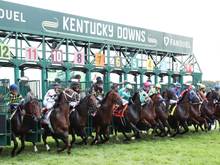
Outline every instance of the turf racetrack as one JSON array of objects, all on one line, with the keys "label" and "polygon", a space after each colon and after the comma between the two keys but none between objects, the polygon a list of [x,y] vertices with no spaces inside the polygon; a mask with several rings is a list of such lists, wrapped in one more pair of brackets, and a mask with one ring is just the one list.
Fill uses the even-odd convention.
[{"label": "turf racetrack", "polygon": [[157,137],[153,139],[148,135],[142,135],[142,140],[133,140],[128,143],[124,143],[122,135],[119,136],[119,142],[112,136],[109,143],[100,145],[90,146],[91,145],[83,146],[74,146],[70,155],[68,155],[64,152],[58,155],[55,150],[55,144],[53,140],[48,140],[52,150],[48,153],[43,145],[44,144],[38,144],[39,153],[33,153],[32,143],[26,143],[27,145],[24,152],[14,158],[10,158],[10,151],[12,147],[6,147],[0,157],[0,165],[6,165],[8,164],[17,165],[72,165],[77,164],[84,165],[140,165],[163,165],[167,164],[172,165],[220,165],[220,132],[216,130],[206,133],[201,131],[197,133],[190,132],[184,135],[179,135],[174,138],[167,137],[161,138]]}]

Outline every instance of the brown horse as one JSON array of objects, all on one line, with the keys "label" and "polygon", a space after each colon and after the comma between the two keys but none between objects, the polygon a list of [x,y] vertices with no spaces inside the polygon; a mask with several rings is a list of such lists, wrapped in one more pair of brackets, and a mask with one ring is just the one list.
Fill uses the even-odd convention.
[{"label": "brown horse", "polygon": [[44,128],[44,133],[43,131],[42,137],[45,147],[46,145],[47,150],[50,150],[46,140],[48,136],[52,135],[53,139],[54,138],[57,143],[57,147],[59,147],[58,144],[58,139],[61,139],[64,143],[65,144],[62,148],[58,148],[57,151],[57,152],[61,152],[67,149],[67,153],[70,154],[71,147],[69,141],[68,134],[69,136],[69,129],[70,125],[69,118],[69,112],[70,106],[69,104],[72,100],[73,92],[75,92],[71,89],[64,89],[64,90],[60,92],[57,96],[56,100],[56,104],[54,106],[54,111],[53,109],[49,118],[51,125],[52,126],[45,125],[41,126]]},{"label": "brown horse", "polygon": [[[12,139],[14,143],[14,145],[13,149],[11,153],[11,156],[14,156],[20,153],[24,150],[25,146],[25,137],[28,132],[32,129],[32,126],[38,124],[39,121],[41,116],[41,109],[38,100],[36,99],[31,98],[28,102],[23,105],[18,105],[15,111],[13,113],[12,111],[11,121]],[[17,143],[16,137],[20,137],[21,143],[21,147],[16,153],[16,150],[18,146],[18,141]],[[37,151],[37,148],[35,143],[33,141],[33,144],[35,152]],[[23,111],[24,109],[24,113]]]},{"label": "brown horse", "polygon": [[[121,98],[117,92],[113,90],[112,90],[108,92],[103,100],[102,99],[101,105],[93,118],[93,128],[95,128],[96,134],[95,138],[92,142],[91,144],[103,143],[109,140],[109,130],[108,128],[109,126],[112,122],[112,113],[116,106],[120,106],[122,105],[122,101]],[[102,134],[104,137],[104,139],[102,139]],[[101,139],[101,141],[99,141],[99,136]]]},{"label": "brown horse", "polygon": [[72,134],[72,138],[71,145],[72,146],[75,141],[75,134],[76,134],[82,138],[82,142],[78,143],[81,144],[87,144],[87,138],[88,138],[86,133],[85,130],[86,125],[88,121],[88,117],[92,112],[97,111],[96,97],[93,95],[87,95],[87,96],[83,98],[75,108],[75,110],[70,112],[70,133]]},{"label": "brown horse", "polygon": [[[171,133],[170,130],[171,129],[169,123],[168,124],[169,111],[167,110],[165,101],[161,95],[162,94],[153,94],[155,95],[151,96],[155,109],[156,115],[156,120],[159,126],[159,128],[161,131],[160,135],[161,137],[163,133],[163,136],[167,136],[166,135]],[[167,132],[166,130],[165,128],[167,128]]]}]

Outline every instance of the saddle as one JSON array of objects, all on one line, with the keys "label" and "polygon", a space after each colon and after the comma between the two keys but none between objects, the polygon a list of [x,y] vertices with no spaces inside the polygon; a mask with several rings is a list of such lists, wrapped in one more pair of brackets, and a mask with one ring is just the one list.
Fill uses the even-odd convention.
[{"label": "saddle", "polygon": [[125,112],[126,112],[128,105],[129,104],[124,104],[126,105],[123,105],[119,107],[117,107],[117,108],[113,110],[113,116],[116,117],[124,117]]}]

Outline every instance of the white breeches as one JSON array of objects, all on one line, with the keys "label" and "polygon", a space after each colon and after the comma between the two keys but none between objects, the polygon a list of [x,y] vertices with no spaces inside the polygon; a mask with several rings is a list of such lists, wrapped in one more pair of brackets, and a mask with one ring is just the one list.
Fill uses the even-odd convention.
[{"label": "white breeches", "polygon": [[170,102],[168,103],[172,104],[176,104],[177,102],[177,100],[170,100]]},{"label": "white breeches", "polygon": [[43,104],[48,110],[52,109],[55,104],[55,101],[50,100],[52,101],[48,101],[44,100],[43,103]]}]

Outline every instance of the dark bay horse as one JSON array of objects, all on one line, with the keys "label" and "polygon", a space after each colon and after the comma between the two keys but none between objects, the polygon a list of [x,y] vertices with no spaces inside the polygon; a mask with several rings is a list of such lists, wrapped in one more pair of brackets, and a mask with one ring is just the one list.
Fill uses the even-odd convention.
[{"label": "dark bay horse", "polygon": [[[25,137],[27,133],[31,130],[33,125],[35,125],[39,122],[41,115],[41,109],[38,100],[34,98],[30,98],[30,100],[26,103],[23,105],[18,105],[16,110],[12,113],[11,117],[11,121],[12,139],[14,143],[14,145],[13,149],[11,153],[11,156],[15,156],[15,155],[20,153],[24,150],[25,146]],[[16,149],[18,148],[18,143],[16,139],[16,137],[20,137],[21,143],[21,147],[16,153]],[[36,143],[33,143],[35,152],[37,152],[37,148],[35,144]],[[23,111],[24,109],[24,113]]]},{"label": "dark bay horse", "polygon": [[[96,133],[96,135],[94,139],[91,144],[103,143],[109,140],[109,126],[112,122],[112,113],[116,106],[120,106],[122,105],[122,101],[120,96],[119,95],[115,90],[112,90],[108,92],[103,100],[102,99],[101,105],[93,118],[93,128],[95,129]],[[104,139],[102,139],[102,134],[104,137]],[[99,141],[99,136],[101,139],[101,141]]]},{"label": "dark bay horse", "polygon": [[121,131],[122,132],[124,136],[126,141],[131,139],[126,135],[126,132],[130,132],[131,128],[135,134],[135,135],[138,139],[140,135],[139,134],[140,130],[136,127],[137,123],[140,122],[141,116],[141,106],[140,97],[138,92],[136,92],[132,98],[130,100],[128,105],[126,105],[118,107],[119,109],[114,110],[117,111],[124,111],[124,114],[121,116],[117,116],[117,114],[113,115],[113,120],[115,132],[116,137],[117,135],[117,131]]},{"label": "dark bay horse", "polygon": [[[187,96],[187,93],[185,92],[181,99],[176,104],[170,105],[170,100],[175,100],[177,101],[178,99],[176,95],[173,90],[169,89],[167,89],[162,93],[163,97],[166,101],[166,103],[168,111],[170,111],[170,114],[168,118],[169,125],[170,125],[172,129],[174,129],[175,132],[171,135],[174,136],[179,133],[181,134],[183,134],[189,131],[187,122],[189,117],[189,112],[190,108],[189,99]],[[184,131],[182,132],[180,132],[180,127],[181,125],[184,129]]]},{"label": "dark bay horse", "polygon": [[75,134],[76,134],[82,138],[82,142],[78,143],[81,144],[87,144],[87,135],[85,131],[85,127],[86,127],[88,121],[88,117],[92,112],[97,111],[96,97],[93,95],[87,95],[87,96],[83,98],[75,108],[75,110],[70,112],[70,133],[72,134],[72,138],[71,145],[72,146],[75,141]]},{"label": "dark bay horse", "polygon": [[59,147],[58,144],[58,139],[61,139],[64,143],[65,144],[62,148],[58,148],[57,151],[57,152],[61,152],[67,149],[67,153],[70,154],[71,147],[69,141],[69,126],[70,128],[69,113],[70,106],[69,104],[72,100],[73,92],[75,92],[71,89],[67,89],[67,88],[62,91],[61,91],[57,94],[56,103],[54,106],[54,111],[53,109],[49,118],[51,125],[52,126],[44,125],[42,126],[44,129],[42,136],[43,141],[45,146],[46,146],[47,150],[50,150],[46,140],[48,136],[52,135],[52,136],[55,140],[57,143],[57,147]]},{"label": "dark bay horse", "polygon": [[208,100],[203,100],[201,106],[201,116],[206,119],[206,122],[207,120],[209,126],[209,130],[211,129],[211,125],[214,124],[215,117],[214,112],[215,114],[215,100],[218,100],[218,96],[217,92],[216,92],[213,90],[212,90],[208,92],[206,96],[206,99]]},{"label": "dark bay horse", "polygon": [[[158,124],[158,126],[161,131],[160,135],[161,137],[163,133],[163,136],[167,136],[166,135],[171,133],[170,130],[171,129],[168,121],[169,113],[169,112],[166,107],[166,103],[162,96],[160,95],[162,94],[153,94],[155,95],[151,96],[154,106],[156,114],[156,120]],[[167,128],[167,132],[166,130],[165,128]]]},{"label": "dark bay horse", "polygon": [[185,92],[186,93],[187,93],[189,101],[190,106],[191,104],[189,111],[189,119],[188,121],[194,125],[195,129],[195,131],[198,131],[198,126],[200,127],[202,131],[204,130],[202,126],[203,124],[206,131],[208,128],[208,124],[206,120],[202,115],[201,110],[201,105],[202,103],[199,97],[194,90],[190,90]]}]

